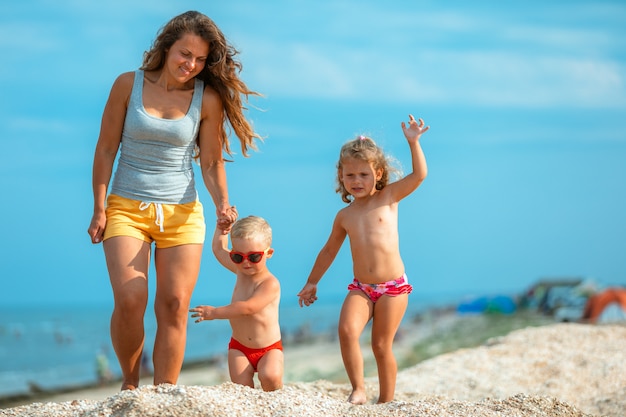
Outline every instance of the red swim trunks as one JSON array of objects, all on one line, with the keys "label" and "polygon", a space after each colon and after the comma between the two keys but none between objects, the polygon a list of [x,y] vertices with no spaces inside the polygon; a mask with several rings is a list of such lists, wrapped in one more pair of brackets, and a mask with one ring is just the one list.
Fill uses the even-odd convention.
[{"label": "red swim trunks", "polygon": [[255,371],[257,371],[257,366],[259,361],[265,354],[271,350],[277,349],[283,351],[282,341],[280,340],[269,346],[264,348],[250,348],[242,344],[238,341],[231,337],[229,344],[229,350],[237,350],[242,352],[247,358]]},{"label": "red swim trunks", "polygon": [[413,288],[409,283],[405,273],[400,278],[382,283],[374,284],[361,283],[355,278],[352,283],[348,285],[348,290],[353,291],[359,290],[364,292],[370,300],[374,303],[383,295],[394,296],[411,293]]}]

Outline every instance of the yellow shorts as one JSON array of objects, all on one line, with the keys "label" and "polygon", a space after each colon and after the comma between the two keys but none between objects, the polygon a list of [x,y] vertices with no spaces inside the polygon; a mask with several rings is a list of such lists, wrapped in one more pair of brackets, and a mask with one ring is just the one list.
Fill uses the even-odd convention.
[{"label": "yellow shorts", "polygon": [[143,202],[126,198],[116,195],[109,195],[107,199],[106,215],[107,219],[104,235],[104,240],[118,236],[130,236],[150,243],[154,241],[157,248],[166,248],[186,244],[204,244],[206,228],[204,218],[202,204],[198,201],[182,204],[167,204]]}]

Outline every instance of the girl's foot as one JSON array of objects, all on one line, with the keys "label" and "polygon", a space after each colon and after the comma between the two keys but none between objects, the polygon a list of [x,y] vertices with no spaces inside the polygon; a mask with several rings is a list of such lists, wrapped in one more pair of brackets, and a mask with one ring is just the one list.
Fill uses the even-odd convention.
[{"label": "girl's foot", "polygon": [[351,404],[360,405],[365,404],[367,399],[366,398],[366,394],[364,390],[360,390],[354,389],[356,390],[353,390],[348,399],[348,400]]}]

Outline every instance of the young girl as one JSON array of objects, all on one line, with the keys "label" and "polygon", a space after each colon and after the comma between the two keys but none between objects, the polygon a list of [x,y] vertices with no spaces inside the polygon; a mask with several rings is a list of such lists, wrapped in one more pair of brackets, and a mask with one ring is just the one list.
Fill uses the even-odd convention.
[{"label": "young girl", "polygon": [[410,148],[412,160],[412,173],[396,182],[388,184],[391,168],[388,158],[372,139],[361,136],[347,143],[342,147],[337,168],[338,192],[342,193],[342,200],[350,204],[337,213],[328,240],[320,252],[304,287],[298,294],[300,306],[315,303],[318,283],[333,261],[347,236],[349,237],[353,266],[354,280],[348,287],[349,292],[345,299],[340,316],[338,329],[342,358],[353,389],[347,401],[355,404],[364,404],[366,400],[362,355],[359,340],[361,334],[369,320],[373,319],[371,343],[378,369],[380,393],[378,403],[393,401],[396,381],[397,367],[392,350],[392,343],[408,304],[408,295],[413,289],[408,283],[399,249],[398,220],[398,202],[417,188],[426,177],[427,167],[424,155],[419,142],[420,136],[430,128],[421,120],[417,121],[409,114],[409,124],[400,123]]}]

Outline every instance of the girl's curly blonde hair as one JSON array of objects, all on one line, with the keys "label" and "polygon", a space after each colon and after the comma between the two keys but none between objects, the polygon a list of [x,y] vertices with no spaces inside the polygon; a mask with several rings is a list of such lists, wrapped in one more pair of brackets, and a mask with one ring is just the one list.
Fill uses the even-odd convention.
[{"label": "girl's curly blonde hair", "polygon": [[[248,149],[256,149],[255,138],[262,140],[245,117],[242,111],[247,110],[242,100],[243,95],[246,103],[250,95],[260,96],[260,94],[249,89],[239,77],[242,65],[235,57],[239,52],[227,42],[226,38],[216,24],[208,16],[196,11],[188,11],[173,18],[161,28],[150,50],[145,52],[141,69],[151,71],[160,69],[164,66],[167,53],[171,46],[185,34],[192,33],[200,37],[209,44],[209,54],[204,68],[197,77],[213,88],[220,96],[224,109],[223,122],[227,120],[240,141],[243,155],[248,156]],[[220,137],[223,149],[228,155],[232,155],[227,131],[222,127]]]},{"label": "girl's curly blonde hair", "polygon": [[394,166],[396,163],[394,159],[384,153],[383,149],[378,146],[372,138],[361,135],[356,138],[345,143],[340,150],[339,160],[337,164],[337,185],[336,192],[341,194],[342,201],[349,203],[354,199],[344,186],[341,180],[343,166],[343,162],[347,159],[351,158],[365,161],[371,164],[375,171],[382,170],[382,177],[376,183],[375,188],[380,191],[388,184],[392,176],[395,177],[401,175],[401,171],[398,167]]}]

